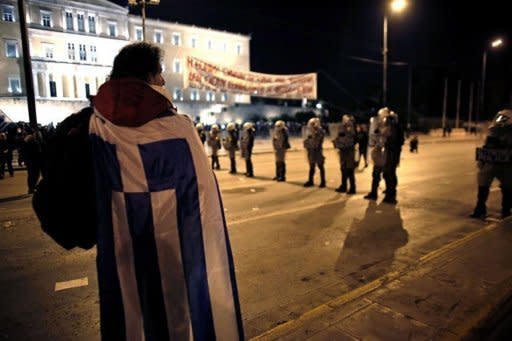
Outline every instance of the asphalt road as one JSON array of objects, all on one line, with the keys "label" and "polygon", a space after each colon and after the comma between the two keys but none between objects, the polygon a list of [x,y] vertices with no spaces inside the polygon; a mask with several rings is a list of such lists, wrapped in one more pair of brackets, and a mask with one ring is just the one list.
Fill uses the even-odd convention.
[{"label": "asphalt road", "polygon": [[[331,299],[347,293],[387,273],[402,269],[441,247],[485,226],[486,222],[468,219],[476,197],[476,169],[474,159],[475,142],[454,142],[420,145],[419,154],[411,154],[405,146],[399,170],[398,205],[381,204],[382,195],[377,202],[364,201],[363,197],[370,189],[371,167],[356,172],[357,194],[351,196],[334,192],[340,181],[338,157],[332,149],[326,151],[327,188],[303,188],[308,173],[304,151],[290,152],[287,157],[287,183],[278,183],[271,180],[274,174],[273,154],[258,154],[253,157],[256,178],[227,174],[228,160],[221,157],[222,170],[216,172],[220,184],[234,256],[245,331],[247,339],[300,315]],[[95,250],[62,250],[42,233],[31,210],[29,198],[0,202],[0,290],[2,294],[0,314],[0,340],[99,340],[99,325],[97,287],[95,268]],[[498,214],[501,197],[498,187],[493,187],[488,203],[490,214]],[[24,187],[23,171],[14,178]],[[238,160],[239,173],[244,171],[243,160]],[[320,182],[316,173],[316,186]]]}]

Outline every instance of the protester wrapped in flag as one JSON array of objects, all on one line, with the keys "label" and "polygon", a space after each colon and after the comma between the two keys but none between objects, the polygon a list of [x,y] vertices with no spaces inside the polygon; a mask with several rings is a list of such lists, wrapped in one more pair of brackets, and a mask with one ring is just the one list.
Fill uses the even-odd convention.
[{"label": "protester wrapped in flag", "polygon": [[[136,43],[124,47],[114,61],[114,68],[109,80],[101,86],[93,101],[95,110],[90,121],[89,128],[96,176],[98,227],[97,259],[102,336],[104,340],[244,340],[233,261],[220,194],[213,171],[191,120],[186,116],[178,113],[163,85],[159,47],[145,43]],[[138,77],[140,69],[155,61],[155,71],[150,70],[148,78]],[[127,63],[133,56],[139,58],[145,54],[145,62],[135,66]],[[131,74],[117,69],[136,69]]]}]

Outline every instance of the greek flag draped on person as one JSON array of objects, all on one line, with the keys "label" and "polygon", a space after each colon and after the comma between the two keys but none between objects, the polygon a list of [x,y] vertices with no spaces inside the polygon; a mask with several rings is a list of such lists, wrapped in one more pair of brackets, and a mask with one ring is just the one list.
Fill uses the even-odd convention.
[{"label": "greek flag draped on person", "polygon": [[178,114],[165,89],[133,79],[110,80],[102,86],[94,100],[95,113],[91,117],[89,128],[96,176],[98,219],[98,254],[97,259],[102,337],[106,340],[244,340],[243,331],[231,249],[220,194],[216,180],[193,124],[187,116]]}]

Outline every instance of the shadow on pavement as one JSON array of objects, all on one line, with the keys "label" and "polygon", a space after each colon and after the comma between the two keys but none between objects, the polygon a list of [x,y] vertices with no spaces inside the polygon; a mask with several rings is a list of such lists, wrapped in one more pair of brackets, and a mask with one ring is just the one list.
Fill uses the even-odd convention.
[{"label": "shadow on pavement", "polygon": [[397,206],[385,203],[378,204],[373,201],[369,201],[368,206],[362,219],[354,218],[335,266],[335,270],[355,279],[357,283],[362,284],[370,282],[389,272],[395,256],[395,251],[408,243],[408,233],[403,227],[403,221],[400,215],[400,210]]}]

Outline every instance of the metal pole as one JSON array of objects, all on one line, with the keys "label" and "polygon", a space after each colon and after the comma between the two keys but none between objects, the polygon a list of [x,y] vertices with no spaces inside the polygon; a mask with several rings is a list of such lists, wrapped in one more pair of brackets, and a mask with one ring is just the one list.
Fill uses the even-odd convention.
[{"label": "metal pole", "polygon": [[461,84],[461,80],[458,80],[457,96],[456,115],[455,128],[459,128],[460,114],[460,110]]},{"label": "metal pole", "polygon": [[146,17],[145,8],[146,1],[144,0],[142,0],[141,3],[142,21],[143,39],[144,43],[146,40],[146,28],[145,21]]},{"label": "metal pole", "polygon": [[30,125],[34,128],[38,127],[37,126],[37,122],[36,107],[33,81],[31,60],[30,49],[28,38],[25,9],[23,0],[18,0],[18,9],[20,20],[20,26],[22,46],[23,59],[25,82],[29,120]]},{"label": "metal pole", "polygon": [[411,114],[412,106],[412,66],[413,65],[409,64],[408,69],[408,102],[407,106],[408,110],[407,119],[407,127],[409,127],[410,123]]},{"label": "metal pole", "polygon": [[478,107],[479,109],[476,113],[476,118],[475,120],[478,125],[479,118],[479,114],[482,113],[483,114],[485,110],[484,109],[484,99],[485,85],[486,71],[487,55],[487,51],[488,50],[484,49],[482,60],[482,68],[481,85],[479,103]]},{"label": "metal pole", "polygon": [[468,127],[470,132],[471,132],[472,120],[473,102],[474,88],[474,84],[475,83],[471,82],[470,87],[469,107],[468,118]]},{"label": "metal pole", "polygon": [[446,120],[447,101],[448,87],[448,78],[445,78],[444,85],[444,92],[443,107],[442,120],[443,136],[445,136]]},{"label": "metal pole", "polygon": [[388,20],[387,15],[384,15],[383,28],[383,48],[382,52],[383,56],[383,73],[382,96],[383,106],[386,106],[387,102],[387,73],[388,55],[387,57],[388,49]]}]

